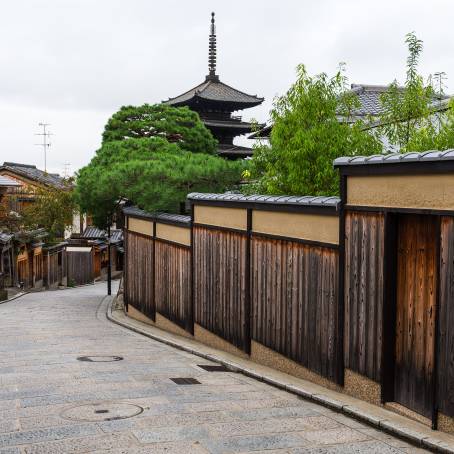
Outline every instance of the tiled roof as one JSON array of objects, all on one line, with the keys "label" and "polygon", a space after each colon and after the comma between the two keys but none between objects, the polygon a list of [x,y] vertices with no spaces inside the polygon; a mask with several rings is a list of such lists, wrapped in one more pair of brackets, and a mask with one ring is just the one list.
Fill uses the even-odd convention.
[{"label": "tiled roof", "polygon": [[[352,84],[349,93],[353,93],[357,95],[360,103],[360,107],[353,111],[353,114],[359,116],[379,116],[383,110],[380,100],[381,95],[389,89],[389,85],[374,85]],[[431,106],[436,110],[440,107],[446,106],[450,98],[449,96],[444,96],[441,100],[435,96]],[[399,86],[399,90],[403,92],[405,88]]]},{"label": "tiled roof", "polygon": [[144,218],[148,218],[152,221],[155,217],[155,215],[151,213],[145,211],[135,206],[127,206],[129,207],[124,207],[122,211],[127,216],[134,216]]},{"label": "tiled roof", "polygon": [[88,239],[95,239],[104,238],[106,237],[106,233],[105,231],[94,226],[88,226],[86,228],[81,236],[81,238]]},{"label": "tiled roof", "polygon": [[11,234],[0,232],[0,243],[5,244],[11,241],[14,236],[15,235]]},{"label": "tiled roof", "polygon": [[234,145],[230,145],[220,144],[218,147],[218,155],[226,157],[251,157],[254,151],[252,148]]},{"label": "tiled roof", "polygon": [[172,223],[185,224],[189,225],[191,221],[191,220],[190,216],[180,215],[176,214],[162,213],[157,213],[155,219],[159,222],[168,222]]},{"label": "tiled roof", "polygon": [[13,187],[20,186],[20,183],[13,179],[3,175],[0,175],[0,187]]},{"label": "tiled roof", "polygon": [[261,104],[264,98],[260,98],[254,95],[250,95],[235,89],[219,81],[218,78],[208,78],[202,83],[179,96],[170,99],[164,102],[166,104],[176,106],[185,105],[192,100],[196,98],[211,101],[225,102],[240,105],[244,107],[252,107]]},{"label": "tiled roof", "polygon": [[150,213],[140,209],[140,208],[134,206],[131,206],[123,208],[123,213],[127,216],[143,218],[158,222],[176,224],[186,225],[190,225],[191,220],[190,216],[166,213]]},{"label": "tiled roof", "polygon": [[367,156],[341,157],[334,160],[334,167],[350,166],[357,165],[389,164],[417,162],[452,161],[454,160],[454,149],[443,151],[438,151],[434,150],[423,152],[411,152],[403,154],[397,153]]},{"label": "tiled roof", "polygon": [[263,204],[296,206],[319,207],[337,207],[340,201],[339,197],[313,196],[281,196],[257,195],[245,196],[241,194],[228,193],[222,194],[198,193],[192,193],[187,196],[187,198],[192,201],[218,201]]},{"label": "tiled roof", "polygon": [[[96,240],[101,239],[103,240],[107,238],[107,232],[94,226],[88,226],[83,233],[80,238]],[[121,229],[111,229],[111,242],[119,242],[123,241],[123,233]]]},{"label": "tiled roof", "polygon": [[[388,90],[389,86],[385,85],[372,85],[352,84],[348,93],[356,94],[361,105],[353,111],[353,115],[357,117],[377,117],[382,113],[383,109],[380,100],[381,95]],[[434,99],[431,106],[436,111],[447,109],[451,97],[445,95],[443,99],[435,98]],[[272,125],[268,125],[247,137],[251,139],[262,137],[269,137],[272,129]]]},{"label": "tiled roof", "polygon": [[207,119],[203,118],[202,120],[204,124],[208,127],[213,127],[226,128],[231,129],[242,130],[246,132],[250,132],[252,128],[252,124],[248,122],[239,121],[231,120],[217,120]]},{"label": "tiled roof", "polygon": [[66,188],[66,185],[64,184],[64,180],[61,176],[57,174],[47,173],[39,169],[35,166],[10,162],[5,162],[1,167],[0,165],[0,170],[7,170],[18,175],[23,176],[31,180],[39,182],[60,189]]}]

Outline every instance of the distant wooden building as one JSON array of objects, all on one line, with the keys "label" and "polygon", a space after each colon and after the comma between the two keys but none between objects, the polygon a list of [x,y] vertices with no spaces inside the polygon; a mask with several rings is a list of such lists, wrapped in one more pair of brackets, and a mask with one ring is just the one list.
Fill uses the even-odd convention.
[{"label": "distant wooden building", "polygon": [[67,241],[52,245],[47,245],[42,248],[43,260],[43,270],[44,286],[48,289],[56,288],[67,285],[67,275],[66,252]]},{"label": "distant wooden building", "polygon": [[12,234],[2,233],[0,231],[0,273],[2,281],[2,286],[7,287],[13,285],[14,279],[14,259],[13,236]]},{"label": "distant wooden building", "polygon": [[16,185],[7,189],[6,196],[9,210],[20,213],[35,200],[37,188],[50,187],[63,190],[67,188],[62,177],[57,174],[44,172],[33,165],[22,164],[10,162],[5,162],[0,167],[0,175],[16,182]]},{"label": "distant wooden building", "polygon": [[[26,207],[30,206],[36,199],[36,194],[38,189],[47,188],[51,188],[59,190],[68,190],[68,185],[63,177],[55,173],[48,173],[39,169],[33,165],[10,162],[4,162],[0,167],[0,204],[9,212],[15,212],[20,215]],[[81,233],[86,225],[86,217],[78,213],[74,213],[71,231],[65,232],[65,237],[69,237],[72,232]],[[1,182],[2,178],[11,184],[3,186]]]},{"label": "distant wooden building", "polygon": [[233,141],[236,136],[250,133],[252,129],[252,123],[242,121],[242,117],[233,115],[231,113],[256,106],[262,103],[264,99],[256,96],[247,94],[221,82],[219,77],[216,73],[216,34],[214,14],[212,12],[211,27],[209,41],[209,72],[202,83],[180,95],[165,101],[165,104],[177,107],[186,106],[197,112],[205,125],[219,142],[218,154],[229,159],[235,159],[248,157],[252,155],[252,149],[245,147],[234,145]]},{"label": "distant wooden building", "polygon": [[26,289],[31,288],[40,288],[44,286],[43,259],[43,248],[44,244],[43,239],[47,236],[47,232],[43,228],[32,231],[14,233],[14,239],[16,251],[15,258],[15,266],[16,270],[15,279],[15,283],[19,286]]},{"label": "distant wooden building", "polygon": [[[94,273],[95,277],[102,277],[107,274],[108,260],[108,241],[107,232],[94,226],[88,226],[80,237],[80,240],[93,247],[94,259]],[[118,271],[123,269],[123,231],[120,229],[112,229],[110,241],[111,247],[111,261],[112,271]]]}]

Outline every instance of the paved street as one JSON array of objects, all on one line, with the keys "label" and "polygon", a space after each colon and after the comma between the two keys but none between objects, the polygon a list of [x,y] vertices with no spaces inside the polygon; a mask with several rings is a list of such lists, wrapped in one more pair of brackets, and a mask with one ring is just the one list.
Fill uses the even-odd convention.
[{"label": "paved street", "polygon": [[[146,338],[113,324],[106,320],[105,283],[76,289],[29,294],[17,300],[0,305],[0,454],[33,453],[81,453],[86,452],[113,453],[228,453],[232,452],[301,453],[373,453],[424,452],[401,441],[339,414],[237,373],[225,372],[208,372],[197,366],[211,363],[200,358]],[[170,378],[195,378],[200,384],[176,384]],[[92,357],[81,361],[78,357]]]}]

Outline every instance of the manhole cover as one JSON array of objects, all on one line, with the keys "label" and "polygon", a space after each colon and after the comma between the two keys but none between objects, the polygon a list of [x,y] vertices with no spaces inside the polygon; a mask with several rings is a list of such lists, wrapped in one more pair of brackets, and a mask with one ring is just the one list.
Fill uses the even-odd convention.
[{"label": "manhole cover", "polygon": [[123,357],[119,356],[108,356],[96,355],[94,356],[83,356],[77,357],[77,360],[85,362],[112,362],[119,361],[123,360]]},{"label": "manhole cover", "polygon": [[142,407],[135,405],[126,403],[104,402],[81,405],[67,409],[61,415],[63,418],[75,421],[85,421],[89,422],[110,421],[130,418],[138,415],[142,413],[144,409]]}]

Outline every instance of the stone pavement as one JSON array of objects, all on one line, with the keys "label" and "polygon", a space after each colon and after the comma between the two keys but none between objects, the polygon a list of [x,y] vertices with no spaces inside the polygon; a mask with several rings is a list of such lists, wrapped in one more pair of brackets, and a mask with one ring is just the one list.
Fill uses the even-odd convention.
[{"label": "stone pavement", "polygon": [[[0,306],[0,454],[37,453],[201,453],[262,452],[271,453],[415,453],[424,451],[393,437],[333,411],[241,374],[230,372],[208,372],[197,366],[211,363],[207,360],[137,334],[113,324],[106,319],[105,283],[73,289],[29,294]],[[195,378],[200,384],[176,384],[170,378]],[[81,362],[78,357],[88,356]]]}]

